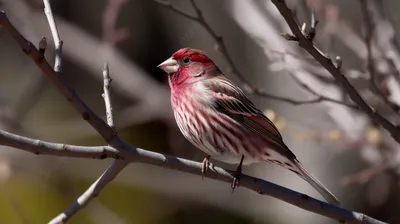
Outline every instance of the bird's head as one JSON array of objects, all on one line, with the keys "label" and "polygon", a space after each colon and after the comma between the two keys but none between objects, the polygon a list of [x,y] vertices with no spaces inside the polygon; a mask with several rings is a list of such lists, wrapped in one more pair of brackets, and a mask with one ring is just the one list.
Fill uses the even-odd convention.
[{"label": "bird's head", "polygon": [[198,81],[208,78],[217,74],[216,70],[220,71],[213,62],[203,51],[189,48],[182,48],[174,53],[173,55],[158,66],[160,68],[166,72],[169,76],[169,84],[172,89],[181,87],[185,84],[189,84]]}]

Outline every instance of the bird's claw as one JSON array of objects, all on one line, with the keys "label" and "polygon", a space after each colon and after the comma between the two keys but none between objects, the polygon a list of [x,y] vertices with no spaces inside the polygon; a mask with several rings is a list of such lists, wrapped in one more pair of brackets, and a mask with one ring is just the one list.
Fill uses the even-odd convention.
[{"label": "bird's claw", "polygon": [[212,165],[209,161],[210,157],[211,156],[207,156],[203,159],[202,174],[202,179],[204,179],[204,176],[208,170],[209,166]]},{"label": "bird's claw", "polygon": [[240,178],[242,174],[242,170],[241,166],[238,166],[234,177],[231,185],[232,190],[232,194],[233,192],[236,188],[237,187],[239,186]]},{"label": "bird's claw", "polygon": [[235,189],[235,188],[239,186],[240,178],[242,174],[242,165],[244,157],[245,156],[242,156],[239,164],[236,170],[236,172],[231,185],[232,190],[232,194]]}]

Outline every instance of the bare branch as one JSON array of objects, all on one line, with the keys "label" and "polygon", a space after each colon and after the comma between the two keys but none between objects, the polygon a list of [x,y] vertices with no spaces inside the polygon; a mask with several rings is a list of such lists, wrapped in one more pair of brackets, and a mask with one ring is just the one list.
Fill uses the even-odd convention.
[{"label": "bare branch", "polygon": [[0,145],[8,146],[21,149],[28,152],[39,155],[39,154],[48,155],[61,156],[81,158],[106,159],[104,158],[119,158],[119,152],[114,149],[107,146],[103,146],[83,147],[74,145],[70,145],[54,143],[47,142],[20,136],[4,131],[0,130]]},{"label": "bare branch", "polygon": [[293,16],[291,11],[283,0],[272,0],[272,2],[277,8],[281,14],[284,18],[292,32],[299,40],[299,45],[303,48],[315,58],[325,69],[329,71],[332,75],[342,86],[346,91],[351,99],[355,103],[374,121],[379,124],[390,133],[393,138],[400,144],[400,131],[398,127],[393,124],[381,115],[368,105],[349,81],[337,67],[332,63],[331,59],[328,58],[323,54],[316,48],[314,47],[313,43],[306,38],[302,33],[297,24]]},{"label": "bare branch", "polygon": [[[176,170],[201,176],[202,163],[142,149],[127,145],[129,153],[122,155],[119,150],[110,146],[76,146],[46,142],[28,138],[0,131],[0,144],[9,146],[37,154],[45,154],[57,156],[85,158],[92,157],[98,159],[103,159],[107,157],[113,157],[126,162],[138,162],[157,166]],[[254,191],[260,194],[270,196],[279,199],[303,209],[328,217],[348,223],[371,224],[384,224],[384,223],[362,214],[344,209],[313,198],[306,195],[252,176],[243,175],[241,181],[241,186]],[[229,183],[231,183],[236,171],[228,170],[215,166],[210,166],[205,176],[209,178]],[[66,212],[58,216],[56,220],[68,219],[78,208],[81,209],[84,205],[80,204],[84,199],[79,199]],[[100,191],[101,189],[92,186],[87,190],[93,193],[85,193],[86,196]],[[109,173],[117,173],[118,168],[113,168],[113,172],[109,171]],[[107,174],[108,178],[112,174]],[[54,224],[59,222],[50,222]]]},{"label": "bare branch", "polygon": [[69,220],[72,216],[87,205],[93,198],[97,196],[104,187],[110,182],[126,167],[127,163],[115,160],[99,178],[79,197],[69,208],[49,222],[49,224],[59,224],[64,223]]}]

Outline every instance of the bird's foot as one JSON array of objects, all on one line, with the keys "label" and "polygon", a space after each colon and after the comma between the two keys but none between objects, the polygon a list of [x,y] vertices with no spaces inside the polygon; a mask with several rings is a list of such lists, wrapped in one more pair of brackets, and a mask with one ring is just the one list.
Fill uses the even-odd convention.
[{"label": "bird's foot", "polygon": [[235,189],[235,188],[239,186],[240,178],[242,174],[242,170],[241,166],[238,166],[234,177],[231,185],[232,190],[232,194],[233,192]]},{"label": "bird's foot", "polygon": [[202,179],[204,179],[204,176],[208,170],[209,166],[212,165],[209,161],[210,157],[208,154],[203,160],[202,173]]},{"label": "bird's foot", "polygon": [[236,170],[236,172],[231,185],[232,190],[232,194],[235,189],[235,188],[239,186],[240,178],[242,174],[242,165],[244,157],[243,155],[241,158],[241,160]]}]

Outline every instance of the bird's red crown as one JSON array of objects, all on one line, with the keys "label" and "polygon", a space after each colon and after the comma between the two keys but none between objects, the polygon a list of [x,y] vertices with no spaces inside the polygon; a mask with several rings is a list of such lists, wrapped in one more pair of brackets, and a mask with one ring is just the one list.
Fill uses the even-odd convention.
[{"label": "bird's red crown", "polygon": [[192,61],[199,62],[208,63],[206,62],[211,62],[211,58],[210,60],[203,51],[195,49],[187,48],[182,48],[174,53],[172,56],[175,59],[179,59],[188,58]]}]

